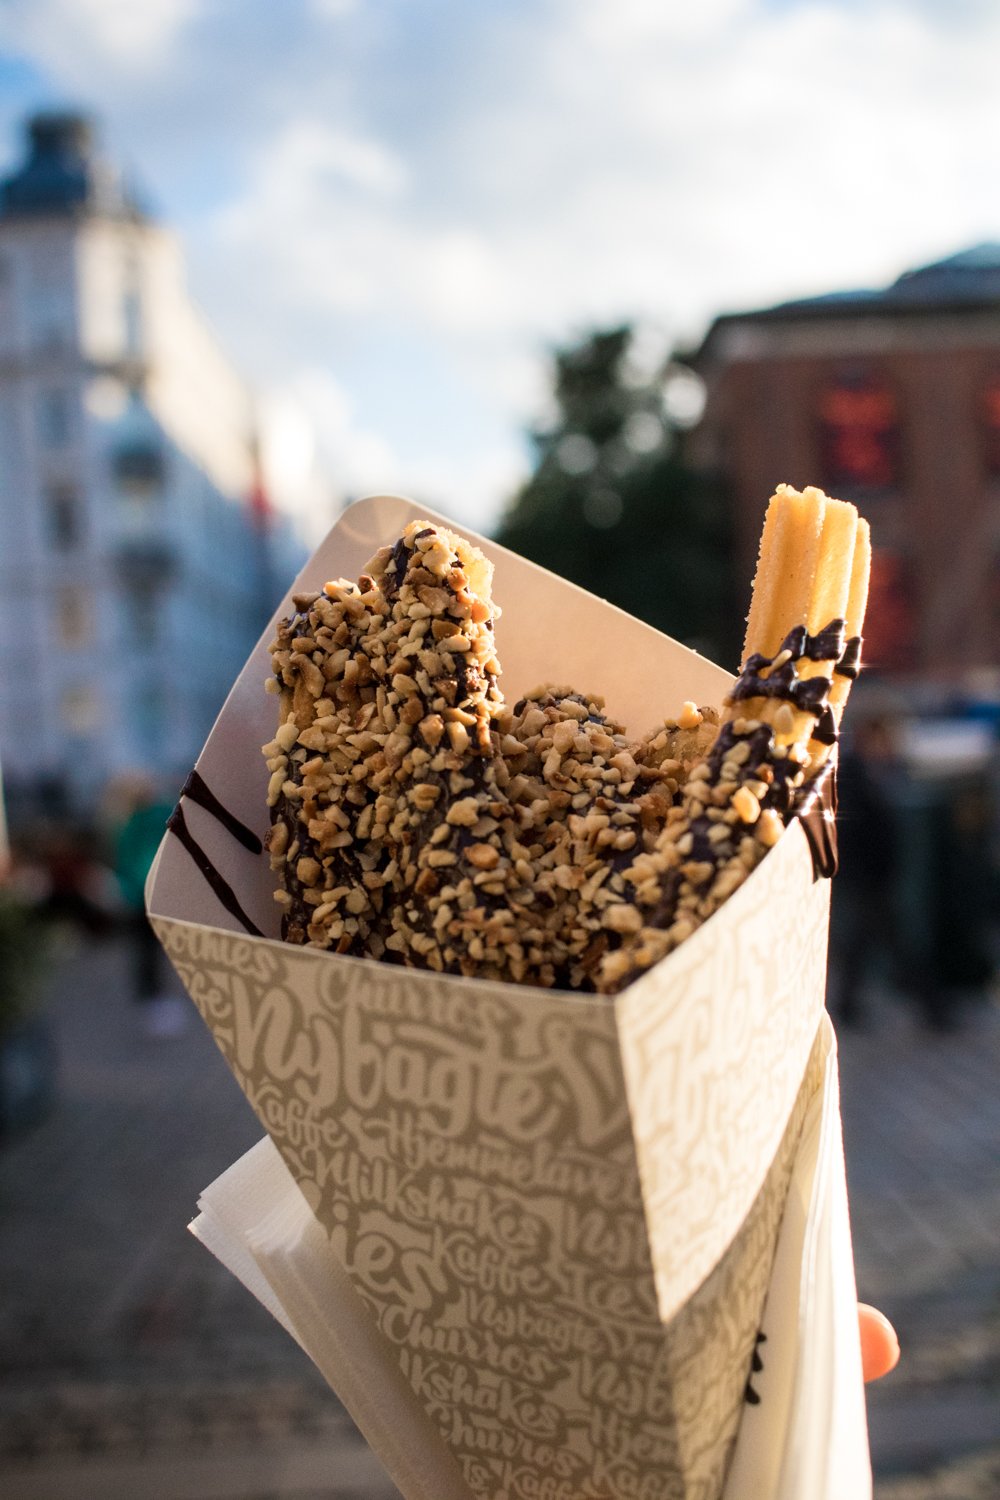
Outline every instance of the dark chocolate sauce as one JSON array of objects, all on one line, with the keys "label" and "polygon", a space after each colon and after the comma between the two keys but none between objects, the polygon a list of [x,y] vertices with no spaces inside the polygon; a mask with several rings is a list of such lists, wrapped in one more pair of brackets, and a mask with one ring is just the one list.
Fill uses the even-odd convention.
[{"label": "dark chocolate sauce", "polygon": [[[821,722],[825,734],[835,733],[833,715],[826,712],[826,698],[831,686],[831,679],[826,677],[799,678],[795,664],[802,659],[839,662],[845,651],[845,621],[835,618],[814,635],[810,635],[803,624],[794,627],[785,638],[774,658],[756,652],[748,658],[729,696],[729,701],[734,703],[754,698],[776,698],[790,703],[798,710],[815,714]],[[787,659],[775,668],[771,663],[787,653]],[[817,734],[823,743],[833,743]]]},{"label": "dark chocolate sauce", "polygon": [[243,910],[233,890],[192,835],[186,821],[182,807],[179,802],[167,822],[167,827],[178,839],[188,853],[224,908],[232,914],[252,936],[265,936]]},{"label": "dark chocolate sauce", "polygon": [[821,744],[830,746],[836,743],[839,737],[834,713],[831,705],[827,702],[822,705],[818,719],[812,733],[812,738]]},{"label": "dark chocolate sauce", "polygon": [[786,639],[785,646],[792,650],[794,655],[816,661],[839,659],[844,650],[846,623],[843,619],[834,619],[813,636],[809,635],[804,625],[795,626]]},{"label": "dark chocolate sauce", "polygon": [[761,1399],[760,1394],[754,1389],[752,1384],[753,1376],[762,1372],[764,1367],[760,1352],[760,1345],[767,1341],[767,1337],[761,1330],[756,1336],[754,1353],[752,1357],[751,1372],[747,1380],[745,1391],[745,1399],[748,1404],[758,1405]]},{"label": "dark chocolate sauce", "polygon": [[859,675],[862,644],[862,636],[854,636],[847,641],[843,653],[834,669],[835,674],[854,680]]},{"label": "dark chocolate sauce", "polygon": [[781,667],[774,669],[767,678],[760,677],[755,671],[745,669],[729,694],[729,702],[735,703],[753,698],[778,698],[791,704],[797,709],[820,716],[826,696],[829,692],[831,685],[830,679],[822,676],[800,679],[795,670],[794,660],[790,660]]},{"label": "dark chocolate sauce", "polygon": [[251,853],[260,854],[263,849],[262,841],[248,826],[244,824],[226,809],[215,796],[197,770],[192,770],[181,790],[180,797],[186,797],[199,805],[216,818],[237,841]]},{"label": "dark chocolate sauce", "polygon": [[[749,736],[752,762],[770,762],[774,778],[766,800],[768,805],[776,809],[787,823],[792,815],[800,818],[811,854],[815,879],[832,877],[838,869],[835,752],[817,774],[801,788],[794,788],[789,781],[799,768],[793,759],[775,760],[770,759],[770,730],[764,723]],[[813,660],[828,660],[827,651],[839,650],[849,670],[844,675],[856,674],[860,656],[860,637],[844,643],[842,621],[834,621],[815,637],[809,637],[802,626],[791,632],[780,649],[793,651],[793,658],[766,679],[758,679],[764,688],[789,668],[794,675],[795,651]],[[824,677],[804,680],[823,684],[824,690],[816,708],[817,722],[811,737],[821,744],[835,746],[839,738],[835,716],[826,696],[832,683]],[[709,759],[716,777],[727,750],[735,740],[731,724],[725,726]],[[750,658],[738,685],[768,663]],[[710,857],[707,850],[703,853],[695,836],[695,853],[698,858]],[[732,698],[755,696],[754,692],[734,693]]]},{"label": "dark chocolate sauce", "polygon": [[839,866],[836,818],[837,808],[836,758],[832,756],[821,771],[805,788],[802,801],[797,814],[802,825],[812,858],[814,879],[831,878],[836,874]]},{"label": "dark chocolate sauce", "polygon": [[400,537],[396,542],[382,578],[382,590],[387,600],[392,603],[399,593],[409,561],[411,551],[404,537]]},{"label": "dark chocolate sauce", "polygon": [[[257,936],[264,936],[243,910],[234,892],[192,834],[186,821],[180,800],[167,822],[167,828],[178,838],[225,909],[231,913],[250,934]],[[181,790],[181,799],[187,798],[211,814],[250,853],[259,855],[263,848],[260,838],[225,807],[207,785],[197,770],[192,770]]]}]

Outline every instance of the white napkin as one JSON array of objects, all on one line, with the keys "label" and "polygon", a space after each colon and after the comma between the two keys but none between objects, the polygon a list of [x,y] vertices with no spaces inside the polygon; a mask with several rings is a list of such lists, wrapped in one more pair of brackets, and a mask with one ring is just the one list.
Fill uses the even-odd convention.
[{"label": "white napkin", "polygon": [[806,1115],[775,1255],[758,1348],[762,1368],[751,1376],[751,1387],[761,1400],[745,1407],[724,1494],[726,1500],[871,1500],[872,1487],[842,1135],[835,1035],[828,1018],[823,1017],[822,1040],[826,1055],[823,1087]]},{"label": "white napkin", "polygon": [[[759,1344],[761,1368],[750,1377],[758,1403],[746,1405],[723,1500],[871,1500],[871,1480],[839,1106],[836,1048],[831,1025],[824,1019],[825,1073],[823,1086],[806,1119],[777,1248]],[[457,1465],[401,1375],[368,1312],[332,1254],[327,1239],[271,1141],[265,1138],[204,1191],[191,1230],[297,1339],[338,1395],[406,1500],[473,1500]]]},{"label": "white napkin", "polygon": [[269,1137],[264,1138],[206,1189],[199,1200],[200,1213],[189,1228],[291,1333],[332,1387],[402,1494],[411,1500],[475,1500],[455,1462],[392,1359],[367,1310],[332,1253],[325,1234]]}]

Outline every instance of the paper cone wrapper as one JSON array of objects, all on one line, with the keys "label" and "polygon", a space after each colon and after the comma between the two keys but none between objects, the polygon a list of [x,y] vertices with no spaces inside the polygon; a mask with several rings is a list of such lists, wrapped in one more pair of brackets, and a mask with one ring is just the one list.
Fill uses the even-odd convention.
[{"label": "paper cone wrapper", "polygon": [[[795,1159],[772,1267],[756,1357],[724,1491],[727,1500],[871,1500],[871,1473],[858,1341],[857,1297],[850,1249],[835,1044],[828,1019],[821,1025],[822,1087],[808,1109]],[[382,1339],[271,1140],[266,1137],[203,1192],[191,1231],[287,1327],[337,1393],[402,1493],[413,1500],[471,1500],[471,1493],[438,1431],[401,1376],[394,1354]]]},{"label": "paper cone wrapper", "polygon": [[[803,830],[794,823],[743,886],[688,941],[619,996],[606,999],[414,971],[281,943],[268,861],[237,842],[224,819],[185,799],[186,842],[167,834],[146,889],[150,916],[168,954],[319,1223],[401,1379],[441,1440],[470,1495],[499,1500],[718,1500],[741,1416],[788,1182],[803,1119],[823,1075],[817,1042],[825,982],[829,886],[815,879]],[[609,712],[639,734],[689,700],[719,704],[731,679],[723,671],[620,611],[460,527],[494,561],[498,648],[509,700],[546,681],[605,695]],[[264,692],[270,627],[235,685],[198,762],[200,776],[229,815],[265,835],[267,774],[259,747],[274,735],[275,701]],[[289,613],[291,594],[361,572],[374,551],[427,511],[391,496],[351,506],[306,567],[274,618]]]}]

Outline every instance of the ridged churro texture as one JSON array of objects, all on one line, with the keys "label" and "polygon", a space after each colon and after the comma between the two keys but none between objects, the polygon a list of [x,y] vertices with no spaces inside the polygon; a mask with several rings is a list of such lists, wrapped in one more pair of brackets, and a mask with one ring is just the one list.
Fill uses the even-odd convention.
[{"label": "ridged churro texture", "polygon": [[743,669],[728,699],[717,738],[704,760],[691,772],[652,850],[637,857],[627,874],[638,915],[637,927],[601,958],[597,987],[615,992],[664,957],[710,917],[755,868],[791,817],[805,810],[839,734],[840,717],[860,660],[860,636],[867,596],[870,561],[869,531],[853,505],[829,498],[816,488],[799,491],[780,485],[767,510],[749,616]]},{"label": "ridged churro texture", "polygon": [[[800,624],[811,637],[818,637],[831,622],[843,621],[843,646],[860,638],[867,600],[871,557],[869,527],[852,504],[828,497],[815,486],[800,492],[787,485],[780,485],[768,505],[742,655],[745,664],[757,656],[776,658],[788,634]],[[829,703],[837,729],[853,677],[850,670],[837,674],[838,660],[831,655],[800,660],[798,678],[831,677]],[[758,717],[775,725],[777,743],[794,744],[815,727],[815,717],[794,709],[791,727],[780,706],[789,699],[766,698],[757,703]],[[829,752],[829,745],[809,734],[808,742],[814,772]],[[831,649],[838,643],[830,636]]]}]

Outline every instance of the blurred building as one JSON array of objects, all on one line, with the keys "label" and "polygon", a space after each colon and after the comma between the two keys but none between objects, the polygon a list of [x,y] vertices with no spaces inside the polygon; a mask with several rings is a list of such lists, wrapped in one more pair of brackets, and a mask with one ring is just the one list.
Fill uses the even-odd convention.
[{"label": "blurred building", "polygon": [[87,800],[113,773],[144,767],[177,777],[189,768],[242,662],[304,555],[288,525],[269,512],[256,469],[253,403],[187,296],[179,245],[97,152],[89,121],[76,115],[39,115],[28,122],[26,160],[0,184],[0,632],[0,755],[10,793],[66,788],[71,804]]},{"label": "blurred building", "polygon": [[693,438],[692,457],[726,475],[734,499],[738,577],[752,576],[764,506],[776,483],[817,484],[835,496],[854,500],[871,522],[875,549],[871,600],[866,626],[866,660],[872,665],[945,681],[972,669],[1000,666],[1000,244],[986,244],[903,275],[885,290],[836,293],[715,319],[693,362],[708,386],[705,415]]}]

